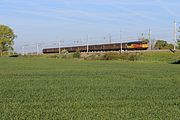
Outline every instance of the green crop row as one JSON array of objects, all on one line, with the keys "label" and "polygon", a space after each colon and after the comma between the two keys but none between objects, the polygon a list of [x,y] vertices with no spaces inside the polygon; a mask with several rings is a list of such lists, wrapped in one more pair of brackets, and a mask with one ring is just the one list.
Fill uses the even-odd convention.
[{"label": "green crop row", "polygon": [[179,120],[180,116],[180,73],[179,75],[180,66],[165,63],[120,61],[90,61],[58,59],[54,59],[42,57],[36,58],[0,58],[0,120],[10,120],[8,119],[17,120],[37,120],[41,119],[46,120],[92,120],[92,119],[99,120],[117,120],[121,119],[146,120]]}]

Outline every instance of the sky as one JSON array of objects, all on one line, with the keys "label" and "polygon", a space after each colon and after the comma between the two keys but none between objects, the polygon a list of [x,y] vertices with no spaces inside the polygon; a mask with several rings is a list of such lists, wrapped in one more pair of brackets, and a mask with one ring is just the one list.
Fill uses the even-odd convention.
[{"label": "sky", "polygon": [[49,47],[53,45],[58,41],[63,41],[62,44],[67,45],[71,45],[80,44],[73,41],[82,41],[82,45],[85,40],[87,35],[90,37],[88,42],[93,44],[103,42],[108,42],[108,36],[111,32],[112,42],[118,42],[120,39],[120,32],[122,40],[126,41],[135,39],[141,35],[141,33],[147,34],[150,27],[153,39],[164,39],[169,42],[173,42],[173,21],[176,19],[179,25],[178,21],[180,17],[180,0],[0,0],[0,24],[2,24],[10,26],[18,36],[15,42],[15,50],[20,52],[23,45],[29,45],[29,49],[35,49],[35,43],[42,43],[42,47]]}]

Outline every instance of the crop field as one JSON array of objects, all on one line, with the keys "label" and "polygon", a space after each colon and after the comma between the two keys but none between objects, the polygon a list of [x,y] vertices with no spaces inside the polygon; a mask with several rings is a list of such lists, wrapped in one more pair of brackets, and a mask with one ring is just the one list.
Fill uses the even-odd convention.
[{"label": "crop field", "polygon": [[45,120],[62,120],[118,120],[122,119],[143,120],[180,120],[180,65],[176,65],[160,62],[126,62],[115,60],[117,61],[93,61],[71,60],[64,60],[48,58],[0,58],[0,120],[32,120],[36,119]]}]

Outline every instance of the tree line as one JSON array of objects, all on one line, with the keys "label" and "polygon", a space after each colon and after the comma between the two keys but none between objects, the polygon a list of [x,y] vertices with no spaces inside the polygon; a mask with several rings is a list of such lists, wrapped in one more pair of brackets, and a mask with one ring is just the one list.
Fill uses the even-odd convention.
[{"label": "tree line", "polygon": [[[174,49],[174,44],[170,43],[169,43],[165,40],[156,40],[155,44],[154,44],[153,48],[157,50],[168,49]],[[180,51],[180,41],[177,40],[176,45],[175,44],[176,49],[179,49]]]},{"label": "tree line", "polygon": [[157,50],[166,49],[173,49],[174,47],[174,45],[173,44],[166,42],[168,41],[162,40],[157,40],[154,46],[154,49],[159,49]]}]

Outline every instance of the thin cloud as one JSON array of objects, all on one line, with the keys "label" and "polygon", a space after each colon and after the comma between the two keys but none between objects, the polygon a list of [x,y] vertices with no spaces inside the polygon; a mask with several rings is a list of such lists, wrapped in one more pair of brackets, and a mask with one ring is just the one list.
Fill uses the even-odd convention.
[{"label": "thin cloud", "polygon": [[[34,3],[32,2],[27,2],[27,3],[21,0],[17,1],[19,2],[14,2],[14,4],[28,4],[29,8],[26,8],[26,10],[24,10],[15,6],[12,10],[12,11],[17,13],[28,14],[38,16],[51,18],[64,20],[73,21],[83,21],[84,18],[90,18],[89,20],[85,19],[88,20],[85,22],[90,21],[88,22],[96,20],[97,21],[112,21],[110,22],[117,21],[117,22],[121,19],[125,19],[123,18],[129,19],[134,17],[135,16],[141,17],[146,19],[153,20],[155,20],[148,16],[139,12],[133,11],[123,7],[117,7],[117,5],[107,5],[116,8],[118,8],[118,12],[111,14],[113,13],[108,13],[94,12],[86,11],[78,9],[66,8],[56,9],[58,8],[48,8],[47,6],[41,5],[37,5],[40,7],[36,8],[33,7]],[[66,2],[62,0],[61,2],[66,3]],[[9,2],[11,1],[5,0]],[[90,2],[88,3],[92,3],[94,2]],[[123,22],[128,22],[126,21],[125,21]],[[108,3],[107,1],[106,4]],[[72,2],[71,4],[73,4]]]},{"label": "thin cloud", "polygon": [[[42,5],[41,3],[34,4],[37,3],[34,1],[30,1],[18,0],[14,1],[10,0],[4,0],[4,2],[9,3],[16,5],[25,5],[30,6],[24,10],[20,8],[16,7],[12,10],[21,13],[34,15],[38,16],[37,15],[46,17],[61,18],[71,17],[71,19],[74,19],[80,17],[88,17],[91,19],[103,20],[108,21],[118,21],[120,17],[121,18],[132,18],[136,16],[145,19],[154,21],[155,19],[146,14],[146,12],[135,11],[125,7],[122,6],[124,5],[135,5],[133,4],[140,5],[149,5],[150,3],[153,4],[153,1],[149,2],[142,0],[135,0],[137,1],[131,0],[120,0],[122,1],[116,0],[111,0],[113,1],[105,0],[85,0],[87,1],[78,0],[76,1],[72,0],[66,1],[68,0],[44,0]],[[46,3],[48,3],[48,1],[54,3],[52,2],[56,2],[54,4],[58,3],[62,5],[69,5],[74,6],[78,4],[81,5],[86,5],[90,4],[95,5],[100,5],[100,7],[104,5],[116,8],[118,11],[112,14],[107,12],[108,13],[92,12],[89,11],[78,9],[79,8],[73,9],[71,7],[65,8],[63,8],[60,10],[56,8],[48,8],[50,7],[43,5]],[[54,14],[57,13],[57,15],[63,15],[60,17],[58,17]],[[34,5],[39,7],[35,9]],[[50,12],[54,12],[56,13],[51,13],[50,15]],[[47,12],[48,14],[45,13]]]},{"label": "thin cloud", "polygon": [[[179,13],[176,13],[173,11],[168,7],[170,5],[166,4],[166,2],[162,0],[157,0],[160,6],[172,16],[175,17],[180,17]],[[171,4],[173,3],[169,4],[172,6],[177,5],[177,3]]]}]

